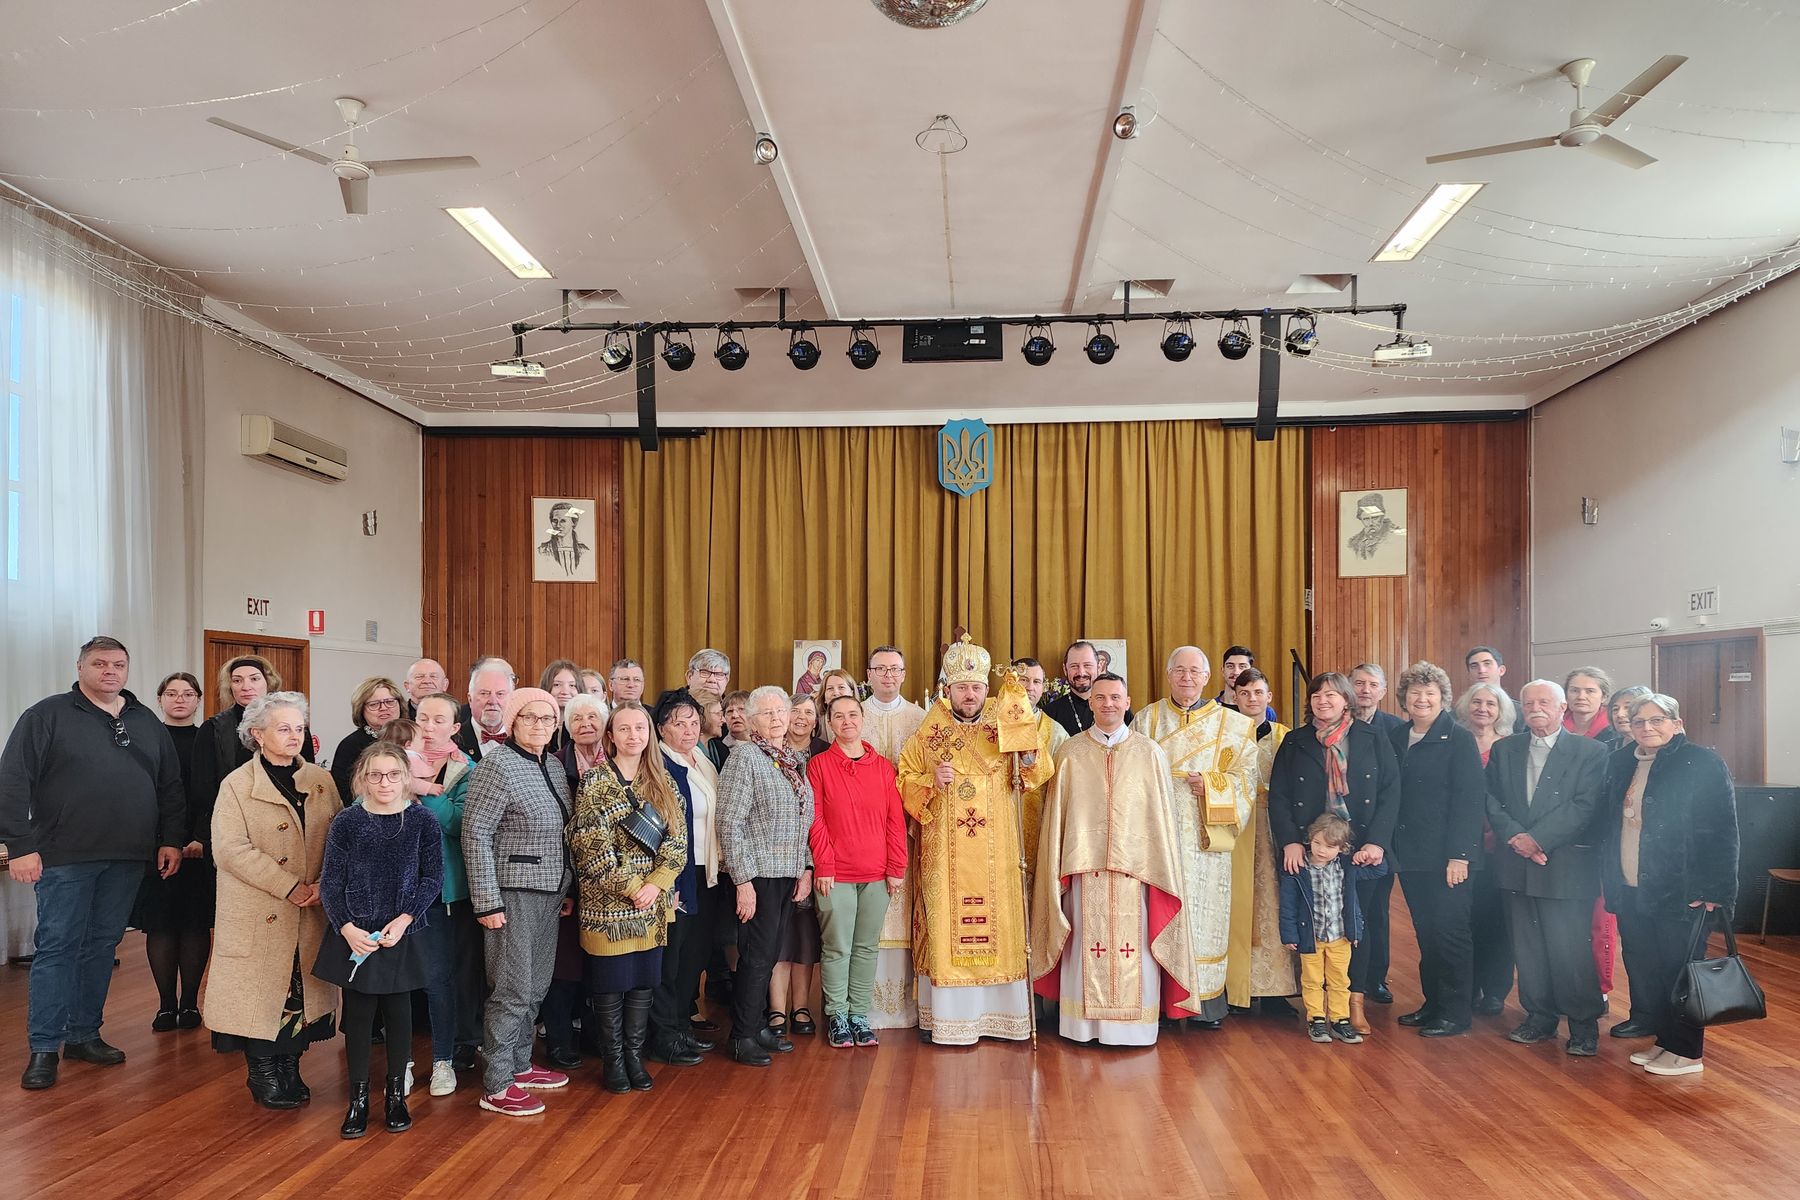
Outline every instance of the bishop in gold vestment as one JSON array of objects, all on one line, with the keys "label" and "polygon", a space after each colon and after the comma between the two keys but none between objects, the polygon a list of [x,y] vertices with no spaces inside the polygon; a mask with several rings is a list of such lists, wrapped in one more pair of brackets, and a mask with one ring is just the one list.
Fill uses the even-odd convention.
[{"label": "bishop in gold vestment", "polygon": [[[1012,757],[1000,750],[999,703],[986,698],[991,657],[965,638],[946,653],[944,670],[948,694],[934,705],[902,752],[898,770],[903,805],[920,827],[913,952],[917,976],[919,1025],[938,1044],[967,1045],[985,1036],[1022,1041],[1030,1036],[1031,1018],[1024,940],[1024,902],[1020,866],[1020,808],[1013,795]],[[1039,787],[1052,775],[1052,761],[1040,746],[1020,756],[1026,788]]]},{"label": "bishop in gold vestment", "polygon": [[[918,1024],[912,956],[912,899],[917,871],[917,839],[915,826],[909,828],[909,856],[902,889],[891,895],[879,937],[876,975],[868,1018],[873,1028],[911,1028]],[[877,693],[864,701],[863,736],[879,754],[898,766],[902,749],[925,719],[925,709],[896,693],[904,679],[904,663],[897,652],[871,654],[871,681]],[[890,657],[901,669],[898,678],[890,672],[877,679],[874,670],[876,661]],[[897,691],[891,699],[884,701],[878,694],[890,686]]]},{"label": "bishop in gold vestment", "polygon": [[[1059,1001],[1059,1033],[1070,1040],[1141,1046],[1155,1043],[1163,1010],[1175,1017],[1194,1016],[1198,1003],[1192,999],[1194,951],[1182,910],[1182,867],[1169,765],[1159,744],[1119,723],[1109,731],[1102,722],[1104,697],[1095,702],[1096,726],[1071,737],[1057,753],[1056,771],[1047,792],[1031,913],[1034,980],[1038,994]],[[1096,697],[1110,686],[1120,693],[1113,722],[1123,721],[1125,685],[1104,675],[1094,686]]]},{"label": "bishop in gold vestment", "polygon": [[1194,993],[1202,1021],[1218,1022],[1228,1014],[1225,992],[1232,902],[1232,853],[1239,835],[1249,827],[1259,772],[1254,726],[1251,719],[1203,697],[1211,671],[1201,650],[1184,646],[1171,655],[1168,670],[1169,697],[1137,713],[1132,728],[1158,741],[1169,759],[1183,862],[1183,899],[1195,949]]}]

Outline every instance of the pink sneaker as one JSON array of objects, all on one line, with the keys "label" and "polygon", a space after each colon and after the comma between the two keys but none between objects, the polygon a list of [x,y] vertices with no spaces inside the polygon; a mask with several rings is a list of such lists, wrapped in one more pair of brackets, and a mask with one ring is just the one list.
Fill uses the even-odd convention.
[{"label": "pink sneaker", "polygon": [[514,1077],[514,1087],[519,1088],[542,1090],[551,1090],[563,1088],[569,1083],[569,1078],[566,1074],[539,1068],[534,1066],[524,1072],[516,1073]]},{"label": "pink sneaker", "polygon": [[543,1102],[514,1084],[502,1092],[481,1097],[478,1104],[481,1109],[509,1116],[526,1116],[540,1114],[546,1110]]}]

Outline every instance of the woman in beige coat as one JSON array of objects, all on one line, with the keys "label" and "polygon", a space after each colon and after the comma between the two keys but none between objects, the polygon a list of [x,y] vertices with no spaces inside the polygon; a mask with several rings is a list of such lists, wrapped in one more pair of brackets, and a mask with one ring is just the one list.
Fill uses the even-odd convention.
[{"label": "woman in beige coat", "polygon": [[301,969],[315,960],[326,931],[318,884],[328,827],[342,805],[330,773],[300,758],[307,722],[306,697],[291,691],[261,695],[247,706],[238,735],[255,755],[221,782],[212,820],[212,845],[218,873],[215,939],[202,1014],[219,1050],[242,1050],[248,1063],[248,1086],[256,1103],[271,1109],[293,1109],[311,1097],[298,1069],[299,1057],[311,1042],[332,1037],[339,990]]}]

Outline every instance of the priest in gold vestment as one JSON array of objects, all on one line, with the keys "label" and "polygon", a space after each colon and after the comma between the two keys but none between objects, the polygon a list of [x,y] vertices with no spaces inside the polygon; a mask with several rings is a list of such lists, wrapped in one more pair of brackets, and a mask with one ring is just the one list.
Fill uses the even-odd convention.
[{"label": "priest in gold vestment", "polygon": [[[873,1028],[911,1028],[918,1024],[912,954],[912,900],[917,871],[917,830],[909,821],[909,855],[902,888],[891,896],[879,937],[875,984],[872,990],[869,1019]],[[883,645],[870,652],[868,663],[869,698],[864,701],[863,737],[883,757],[898,766],[903,748],[925,719],[925,709],[900,695],[907,674],[904,654],[895,647]]]},{"label": "priest in gold vestment", "polygon": [[[913,947],[920,1035],[938,1044],[969,1045],[984,1036],[1023,1041],[1031,1032],[1020,855],[1020,806],[1014,795],[1013,755],[1001,752],[999,702],[988,699],[991,656],[965,636],[944,655],[946,690],[902,752],[898,773],[904,807],[919,826]],[[1052,761],[1040,744],[1017,755],[1025,788],[1040,787],[1052,775]]]},{"label": "priest in gold vestment", "polygon": [[1265,1015],[1296,1015],[1296,1009],[1284,999],[1298,994],[1297,956],[1283,945],[1280,935],[1279,890],[1275,848],[1268,813],[1268,784],[1274,756],[1289,727],[1257,717],[1267,712],[1271,697],[1270,684],[1258,668],[1244,668],[1234,685],[1238,710],[1257,722],[1258,781],[1251,829],[1241,836],[1233,853],[1233,901],[1227,969],[1227,998],[1233,1006],[1244,1007],[1254,998]]},{"label": "priest in gold vestment", "polygon": [[1130,702],[1123,678],[1106,671],[1096,678],[1089,696],[1095,722],[1062,745],[1047,794],[1031,910],[1033,976],[1038,994],[1058,1001],[1059,1033],[1072,1041],[1145,1047],[1156,1042],[1162,1012],[1177,1018],[1194,1015],[1198,1003],[1191,998],[1195,953],[1183,913],[1181,855],[1169,763],[1159,744],[1123,724]]},{"label": "priest in gold vestment", "polygon": [[1233,895],[1232,852],[1251,819],[1258,776],[1258,756],[1252,719],[1204,697],[1211,670],[1205,654],[1194,646],[1183,646],[1171,653],[1166,669],[1168,697],[1137,713],[1132,728],[1159,742],[1169,761],[1182,854],[1184,910],[1195,949],[1194,998],[1200,1002],[1196,1022],[1215,1029],[1229,1012],[1225,989]]}]

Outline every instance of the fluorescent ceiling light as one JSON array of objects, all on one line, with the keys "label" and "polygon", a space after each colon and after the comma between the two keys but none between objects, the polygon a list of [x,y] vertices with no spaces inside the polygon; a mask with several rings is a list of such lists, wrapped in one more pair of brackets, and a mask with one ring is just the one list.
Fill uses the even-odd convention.
[{"label": "fluorescent ceiling light", "polygon": [[466,231],[517,277],[529,279],[547,279],[553,276],[485,207],[445,209]]},{"label": "fluorescent ceiling light", "polygon": [[1448,183],[1438,185],[1412,212],[1371,260],[1376,262],[1411,261],[1486,184],[1482,183]]}]

